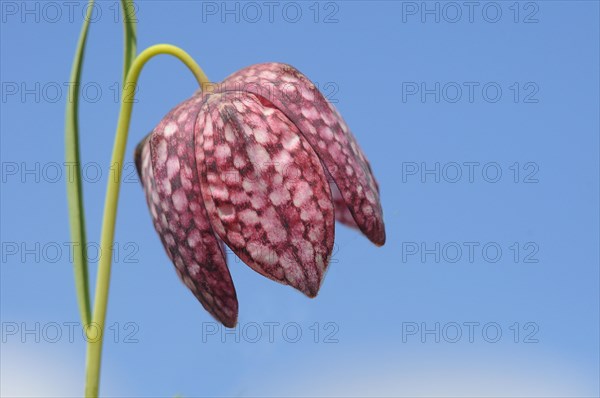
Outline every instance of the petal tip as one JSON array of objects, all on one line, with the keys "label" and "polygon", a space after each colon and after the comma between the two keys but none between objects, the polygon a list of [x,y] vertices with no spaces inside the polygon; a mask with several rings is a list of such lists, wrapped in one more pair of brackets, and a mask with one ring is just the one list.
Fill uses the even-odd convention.
[{"label": "petal tip", "polygon": [[323,284],[327,270],[327,268],[325,268],[323,272],[323,274],[319,275],[316,280],[311,282],[307,280],[307,288],[305,292],[302,292],[306,295],[305,296],[311,299],[313,299],[317,297]]},{"label": "petal tip", "polygon": [[384,228],[382,228],[381,232],[371,241],[378,247],[382,247],[385,245],[386,241],[386,233]]},{"label": "petal tip", "polygon": [[238,319],[237,318],[237,314],[233,317],[229,318],[219,319],[220,322],[226,327],[232,329],[236,327]]},{"label": "petal tip", "polygon": [[383,220],[383,214],[380,212],[377,217],[371,218],[368,219],[368,222],[363,224],[362,232],[372,243],[378,247],[384,246],[386,242],[386,235],[385,226]]},{"label": "petal tip", "polygon": [[316,281],[311,281],[304,279],[300,281],[292,281],[294,282],[288,280],[285,284],[286,284],[301,293],[305,296],[312,299],[318,295],[322,282],[322,278],[320,278]]}]

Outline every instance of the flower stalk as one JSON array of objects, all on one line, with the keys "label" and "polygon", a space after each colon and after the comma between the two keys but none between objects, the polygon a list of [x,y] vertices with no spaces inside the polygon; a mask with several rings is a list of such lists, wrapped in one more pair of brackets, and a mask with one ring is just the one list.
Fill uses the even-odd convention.
[{"label": "flower stalk", "polygon": [[102,346],[110,282],[112,253],[122,170],[136,87],[139,76],[144,65],[153,57],[160,54],[172,55],[182,61],[194,75],[201,87],[206,87],[209,82],[203,71],[193,59],[184,51],[177,47],[166,44],[158,44],[150,47],[138,55],[132,63],[122,90],[120,109],[111,163],[115,171],[114,178],[110,178],[107,185],[100,246],[101,256],[98,267],[92,323],[100,334],[99,336],[88,336],[86,372],[86,384],[85,393],[86,397],[98,397]]}]

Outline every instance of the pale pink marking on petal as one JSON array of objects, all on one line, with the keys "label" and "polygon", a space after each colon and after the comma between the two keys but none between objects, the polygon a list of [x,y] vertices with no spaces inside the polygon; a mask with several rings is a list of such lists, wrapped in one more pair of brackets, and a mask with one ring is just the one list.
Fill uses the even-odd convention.
[{"label": "pale pink marking on petal", "polygon": [[[265,105],[253,94],[240,92],[210,95],[201,112],[206,113],[206,118],[199,119],[196,128],[196,156],[201,178],[201,190],[211,223],[223,241],[247,264],[262,275],[296,288],[312,298],[317,294],[330,257],[333,245],[335,219],[329,184],[319,158],[295,126],[278,110],[271,108],[272,112],[265,112]],[[282,161],[293,162],[299,171],[296,175],[284,172]],[[237,206],[233,197],[243,194],[251,200],[243,206]],[[219,153],[223,145],[228,145],[231,155],[221,160]],[[241,180],[227,178],[234,170]],[[294,141],[295,145],[282,145]],[[241,114],[238,108],[245,109]],[[239,101],[237,108],[234,101]]]}]

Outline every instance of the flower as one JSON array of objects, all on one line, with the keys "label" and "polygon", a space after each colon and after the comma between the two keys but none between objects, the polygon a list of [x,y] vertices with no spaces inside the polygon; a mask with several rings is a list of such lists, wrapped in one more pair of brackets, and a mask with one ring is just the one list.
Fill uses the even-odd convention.
[{"label": "flower", "polygon": [[155,227],[179,276],[207,310],[227,327],[234,327],[237,321],[238,303],[234,286],[225,259],[225,243],[246,264],[267,278],[292,286],[310,297],[316,296],[326,271],[333,248],[335,219],[358,229],[379,247],[385,243],[385,231],[378,186],[368,162],[342,117],[307,78],[292,66],[278,63],[266,63],[243,68],[206,92],[199,92],[170,111],[136,149],[136,164]]}]

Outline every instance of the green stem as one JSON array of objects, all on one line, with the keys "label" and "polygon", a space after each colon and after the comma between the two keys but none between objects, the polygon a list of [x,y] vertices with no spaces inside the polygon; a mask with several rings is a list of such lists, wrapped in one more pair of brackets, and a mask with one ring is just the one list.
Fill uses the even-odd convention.
[{"label": "green stem", "polygon": [[133,61],[122,90],[120,110],[111,162],[116,174],[108,180],[105,202],[100,247],[101,256],[99,261],[92,323],[96,336],[88,336],[86,372],[86,397],[98,397],[101,356],[111,270],[112,249],[113,245],[117,207],[122,169],[132,110],[135,90],[139,76],[144,65],[153,57],[160,54],[172,55],[182,61],[193,73],[201,87],[205,87],[209,82],[203,71],[187,53],[177,47],[166,44],[158,44],[145,50]]},{"label": "green stem", "polygon": [[123,73],[122,80],[124,85],[130,67],[136,56],[137,48],[137,35],[136,31],[137,21],[133,0],[121,0],[121,6],[123,14],[124,42],[124,52]]},{"label": "green stem", "polygon": [[[91,320],[91,309],[88,276],[87,245],[80,157],[78,110],[79,106],[79,90],[89,26],[94,8],[94,0],[89,0],[86,17],[83,23],[75,54],[70,77],[69,93],[65,117],[65,161],[72,172],[67,180],[67,197],[69,214],[71,238],[74,250],[73,264],[76,290],[82,324],[87,325]],[[121,0],[124,26],[124,54],[123,83],[124,85],[127,73],[136,55],[136,23],[133,5],[133,0]]]},{"label": "green stem", "polygon": [[73,262],[75,283],[82,324],[88,324],[91,318],[90,311],[90,301],[88,277],[87,245],[80,159],[78,126],[79,90],[89,25],[94,7],[94,0],[89,0],[86,17],[82,26],[75,54],[70,77],[69,93],[67,103],[65,117],[65,161],[72,172],[67,179],[67,195],[71,238],[73,245]]}]

